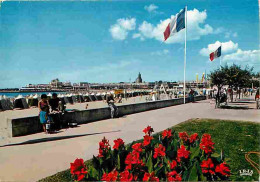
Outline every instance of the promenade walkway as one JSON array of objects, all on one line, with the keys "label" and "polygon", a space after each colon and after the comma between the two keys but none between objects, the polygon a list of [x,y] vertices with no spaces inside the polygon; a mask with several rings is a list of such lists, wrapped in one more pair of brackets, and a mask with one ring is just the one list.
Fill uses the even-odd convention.
[{"label": "promenade walkway", "polygon": [[[122,118],[104,120],[88,124],[82,125],[76,128],[71,128],[67,130],[61,130],[61,132],[56,134],[48,135],[41,133],[31,135],[22,137],[13,138],[3,141],[2,145],[23,142],[33,142],[32,140],[38,139],[32,144],[19,145],[0,147],[0,181],[34,181],[51,175],[68,168],[73,161],[77,158],[89,159],[94,155],[98,155],[98,143],[104,136],[110,140],[111,145],[113,145],[113,139],[122,138],[127,144],[134,140],[141,139],[143,135],[142,129],[149,125],[153,126],[155,133],[192,118],[208,118],[219,119],[242,120],[260,122],[260,111],[253,109],[244,110],[218,109],[214,109],[214,102],[208,100],[195,103],[191,103],[183,105],[174,106],[166,108],[129,115]],[[51,141],[45,142],[48,140],[53,140]]]}]

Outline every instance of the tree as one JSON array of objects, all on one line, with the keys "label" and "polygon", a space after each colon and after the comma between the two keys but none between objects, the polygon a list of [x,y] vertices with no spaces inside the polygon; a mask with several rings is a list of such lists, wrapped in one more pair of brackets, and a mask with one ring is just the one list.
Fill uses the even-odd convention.
[{"label": "tree", "polygon": [[[240,94],[240,89],[247,86],[250,82],[252,78],[253,74],[253,67],[249,68],[247,65],[244,70],[243,68],[242,70],[241,66],[233,64],[234,65],[229,66],[227,65],[221,68],[225,73],[225,77],[226,83],[232,90],[234,89],[238,91],[239,88],[239,92]],[[231,92],[231,102],[233,102],[233,92]],[[240,99],[240,95],[239,93],[239,97]]]},{"label": "tree", "polygon": [[216,85],[218,88],[218,95],[220,91],[223,86],[226,85],[226,81],[225,77],[226,75],[222,68],[220,69],[218,69],[210,73],[209,76],[210,80],[212,85]]},{"label": "tree", "polygon": [[[247,87],[250,82],[251,81],[254,74],[253,73],[253,67],[251,68],[250,69],[247,65],[244,70],[243,68],[242,70],[241,66],[233,64],[233,65],[230,66],[226,65],[214,71],[210,74],[211,83],[214,85],[216,85],[218,88],[218,94],[220,90],[224,85],[228,85],[232,90],[235,89],[240,93],[240,89],[244,87]],[[231,92],[231,102],[233,102],[233,92]],[[239,97],[240,99],[240,95],[239,93]]]}]

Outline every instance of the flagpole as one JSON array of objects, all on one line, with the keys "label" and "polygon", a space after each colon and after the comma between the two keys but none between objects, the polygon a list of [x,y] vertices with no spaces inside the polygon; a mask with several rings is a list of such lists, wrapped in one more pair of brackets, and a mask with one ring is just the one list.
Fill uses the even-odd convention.
[{"label": "flagpole", "polygon": [[219,63],[219,69],[221,69],[221,57],[220,55],[219,60],[220,60]]},{"label": "flagpole", "polygon": [[184,103],[185,105],[185,100],[186,94],[185,93],[186,87],[186,83],[185,78],[186,80],[185,76],[186,72],[186,43],[187,29],[187,6],[185,6],[185,42],[184,57],[184,88],[183,86],[184,90]]},{"label": "flagpole", "polygon": [[[220,70],[221,68],[221,60],[222,62],[221,58],[222,60],[222,55],[220,57]],[[222,47],[222,42],[221,44],[221,49]],[[221,53],[222,54],[222,50]]]}]

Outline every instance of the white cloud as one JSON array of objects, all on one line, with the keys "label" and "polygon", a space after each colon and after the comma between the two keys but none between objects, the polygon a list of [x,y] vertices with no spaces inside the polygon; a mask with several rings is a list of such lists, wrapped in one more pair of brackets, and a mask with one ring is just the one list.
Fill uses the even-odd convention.
[{"label": "white cloud", "polygon": [[[188,16],[187,17],[187,40],[198,40],[202,36],[210,34],[213,34],[214,32],[213,28],[209,25],[204,23],[207,17],[207,15],[206,10],[202,11],[201,12],[196,9],[187,12]],[[165,30],[171,19],[169,17],[168,19],[162,20],[156,25],[154,25],[150,23],[145,21],[139,26],[138,30],[141,35],[140,37],[146,38],[155,39],[159,41],[163,41],[164,37],[163,33]],[[164,43],[180,43],[184,42],[184,35],[185,31],[183,30],[172,36]],[[172,15],[171,18],[174,18],[174,15]]]},{"label": "white cloud", "polygon": [[235,38],[233,37],[237,37],[237,32],[232,33],[231,31],[227,31],[226,33],[225,31],[225,38],[229,38],[228,39],[232,37]]},{"label": "white cloud", "polygon": [[216,30],[214,30],[213,34],[219,34],[224,32],[226,30],[222,27],[217,28]]},{"label": "white cloud", "polygon": [[151,55],[156,55],[160,56],[169,54],[169,50],[165,49],[161,51],[156,51],[151,53]]},{"label": "white cloud", "polygon": [[136,19],[134,18],[129,19],[125,18],[127,19],[118,19],[117,22],[121,27],[127,30],[134,30],[136,26]]},{"label": "white cloud", "polygon": [[122,40],[126,39],[128,32],[124,29],[118,25],[116,24],[112,26],[111,25],[110,32],[113,38],[118,40]]},{"label": "white cloud", "polygon": [[226,42],[222,42],[222,43],[218,41],[217,41],[213,44],[209,44],[207,48],[203,48],[200,50],[200,54],[204,56],[209,56],[210,53],[214,51],[221,45],[222,45],[221,47],[221,51],[223,54],[235,52],[238,48],[238,43],[235,43],[230,40],[231,41]]},{"label": "white cloud", "polygon": [[139,38],[141,38],[139,39],[143,41],[144,39],[140,33],[136,33],[134,34],[133,34],[132,38],[134,39]]},{"label": "white cloud", "polygon": [[134,30],[136,26],[136,19],[134,18],[128,19],[127,17],[126,19],[122,18],[123,19],[118,19],[116,24],[112,25],[109,30],[113,38],[117,40],[125,40],[128,34],[128,31]]},{"label": "white cloud", "polygon": [[248,50],[246,51],[239,49],[234,53],[226,55],[223,57],[223,61],[230,62],[239,63],[245,65],[247,64],[251,66],[258,65],[259,67],[260,63],[260,50]]},{"label": "white cloud", "polygon": [[150,13],[156,10],[157,8],[158,10],[158,6],[157,6],[153,4],[148,5],[150,6],[145,6],[144,9]]}]

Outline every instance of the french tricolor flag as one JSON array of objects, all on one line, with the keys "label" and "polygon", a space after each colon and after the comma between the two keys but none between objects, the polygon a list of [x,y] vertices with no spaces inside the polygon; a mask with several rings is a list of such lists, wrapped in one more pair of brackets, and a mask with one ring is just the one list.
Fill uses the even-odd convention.
[{"label": "french tricolor flag", "polygon": [[216,58],[220,57],[221,55],[221,45],[217,50],[211,53],[210,54],[209,56],[211,61],[212,61]]},{"label": "french tricolor flag", "polygon": [[176,33],[185,28],[185,7],[181,12],[176,15],[171,21],[166,28],[166,30],[164,32],[164,40],[166,41],[169,37],[175,33]]}]

